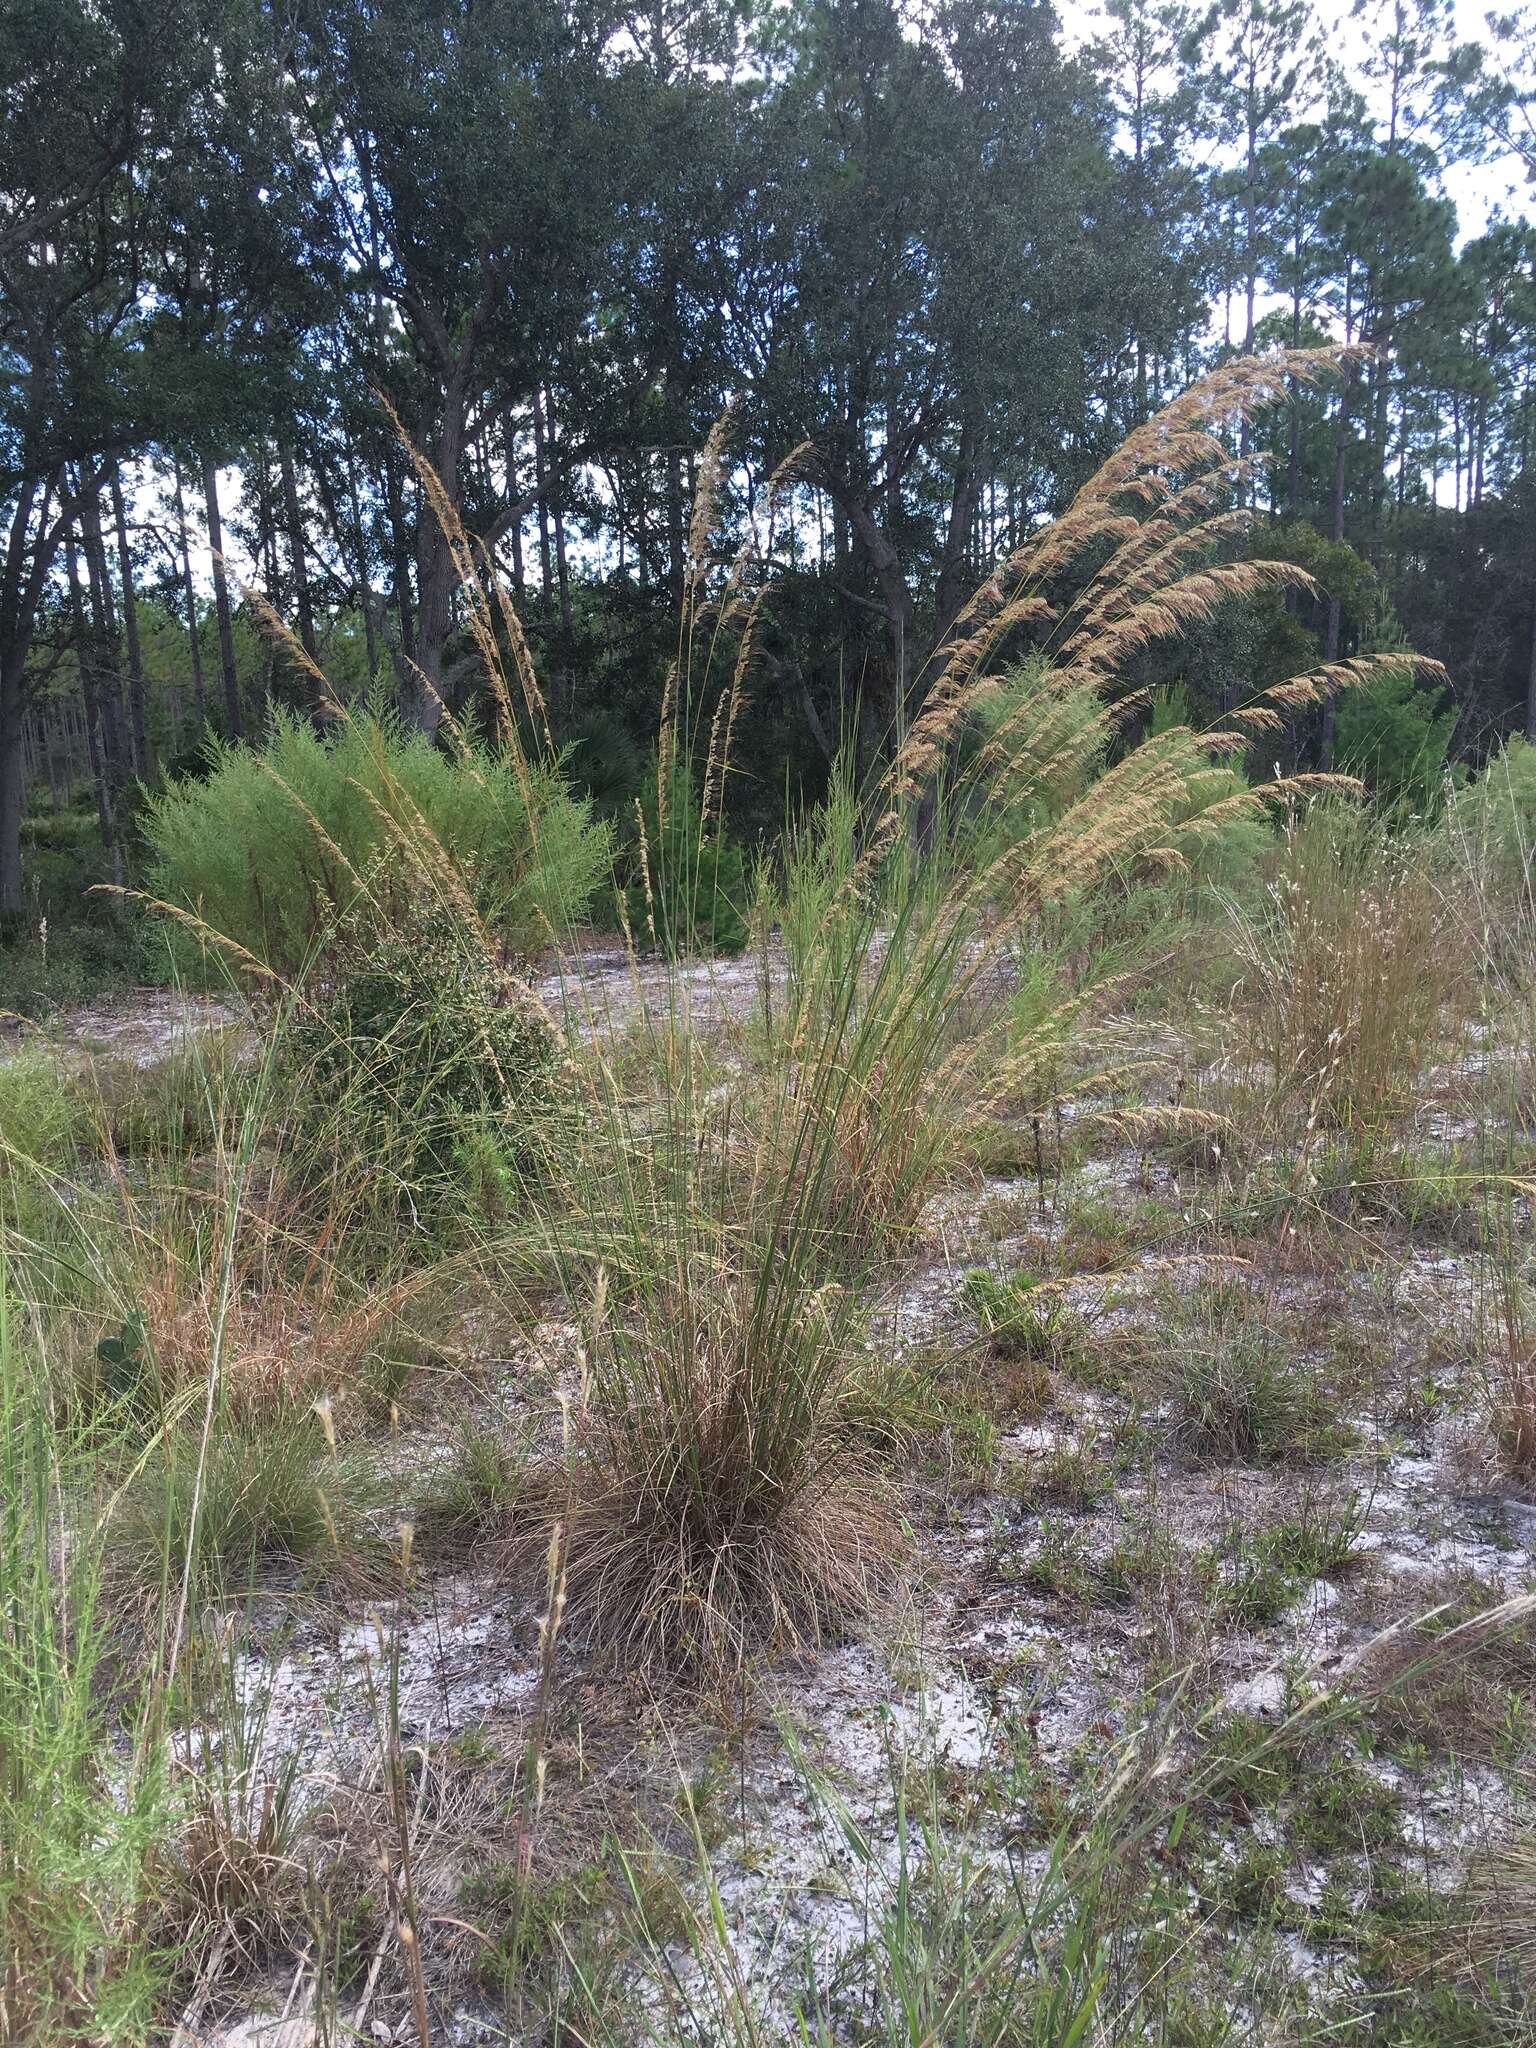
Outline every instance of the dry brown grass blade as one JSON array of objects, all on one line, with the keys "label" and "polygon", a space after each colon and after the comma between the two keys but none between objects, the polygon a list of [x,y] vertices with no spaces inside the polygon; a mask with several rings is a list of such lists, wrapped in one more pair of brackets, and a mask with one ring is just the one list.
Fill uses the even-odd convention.
[{"label": "dry brown grass blade", "polygon": [[[489,552],[482,543],[477,543],[482,558],[484,582],[496,603],[508,644],[512,650],[514,665],[528,716],[542,736],[549,753],[555,752],[549,721],[547,702],[539,681],[524,629]],[[503,705],[504,715],[510,724],[511,712],[509,701]]]},{"label": "dry brown grass blade", "polygon": [[242,945],[218,932],[196,914],[146,892],[113,884],[95,884],[90,892],[117,895],[128,901],[138,901],[157,914],[166,916],[195,934],[201,941],[223,954],[246,971],[281,988],[287,988],[283,978],[252,954]]},{"label": "dry brown grass blade", "polygon": [[263,594],[242,581],[238,586],[242,601],[254,614],[263,631],[282,649],[292,663],[315,684],[318,692],[315,709],[327,716],[338,717],[343,716],[343,708],[335,698],[328,678],[292,630]]}]

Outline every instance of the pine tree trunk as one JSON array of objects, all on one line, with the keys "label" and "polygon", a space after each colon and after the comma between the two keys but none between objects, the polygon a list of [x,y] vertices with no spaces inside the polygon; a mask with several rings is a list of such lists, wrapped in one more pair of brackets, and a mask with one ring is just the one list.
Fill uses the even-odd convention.
[{"label": "pine tree trunk", "polygon": [[350,526],[345,532],[323,462],[317,466],[315,474],[343,560],[352,552],[357,595],[364,631],[368,683],[372,684],[378,668],[378,630],[359,500],[355,462],[349,449],[346,456],[346,480]]},{"label": "pine tree trunk", "polygon": [[[1347,433],[1355,368],[1352,361],[1347,365],[1341,389],[1335,430],[1332,499],[1331,538],[1338,544],[1344,540],[1348,437]],[[1333,769],[1336,723],[1335,693],[1330,687],[1325,694],[1322,712],[1319,758],[1320,766],[1325,773]],[[1329,600],[1324,648],[1324,665],[1331,664],[1339,658],[1341,635],[1341,607],[1339,598],[1333,594]]]},{"label": "pine tree trunk", "polygon": [[[418,727],[427,734],[435,733],[444,709],[443,686],[457,575],[449,542],[430,504],[420,505],[416,534],[417,614],[417,673],[407,695]],[[457,507],[460,497],[466,406],[462,364],[445,381],[440,426],[429,451],[436,476],[449,504]]]},{"label": "pine tree trunk", "polygon": [[305,557],[303,525],[297,488],[296,472],[291,447],[287,441],[279,442],[280,479],[292,574],[294,579],[295,601],[300,642],[310,660],[318,666],[319,657]]},{"label": "pine tree trunk", "polygon": [[[517,504],[520,499],[516,429],[509,410],[503,424],[505,481],[506,498],[509,506]],[[520,602],[525,592],[525,568],[521,516],[512,519],[509,529],[509,538],[512,554],[514,587]]]},{"label": "pine tree trunk", "polygon": [[173,465],[174,497],[181,554],[181,576],[185,606],[194,697],[200,740],[206,732],[208,720],[205,682],[201,654],[199,626],[182,481],[178,460]]},{"label": "pine tree trunk", "polygon": [[0,921],[18,920],[23,908],[20,860],[20,836],[25,788],[21,741],[21,727],[25,701],[25,650],[7,648],[0,674]]},{"label": "pine tree trunk", "polygon": [[72,539],[65,550],[73,633],[80,678],[87,755],[98,813],[100,838],[111,859],[114,878],[121,884],[123,877],[122,859],[115,824],[115,810],[103,738],[92,632],[88,629],[80,590],[78,557]]},{"label": "pine tree trunk", "polygon": [[542,588],[542,609],[548,616],[553,589],[547,459],[541,391],[536,388],[533,395],[532,412],[535,464],[535,474]]},{"label": "pine tree trunk", "polygon": [[100,707],[106,772],[115,808],[131,774],[129,747],[125,729],[121,672],[119,662],[119,633],[102,532],[99,500],[93,491],[86,495],[81,512],[81,526],[87,570],[94,644],[93,668]]},{"label": "pine tree trunk", "polygon": [[411,577],[406,542],[406,527],[403,485],[397,462],[391,450],[384,463],[384,489],[393,547],[394,599],[400,637],[400,650],[407,664],[414,658],[415,640]]},{"label": "pine tree trunk", "polygon": [[129,669],[128,702],[133,771],[141,780],[147,776],[149,762],[146,726],[145,687],[136,598],[123,495],[118,469],[114,465],[110,484],[118,553],[121,599]]},{"label": "pine tree trunk", "polygon": [[203,465],[204,496],[212,563],[222,682],[230,739],[242,737],[242,725],[227,574],[223,553],[223,539],[217,488],[216,467],[211,457],[205,457]]},{"label": "pine tree trunk", "polygon": [[685,553],[685,524],[683,508],[682,451],[677,446],[667,450],[667,491],[666,504],[668,551],[668,585],[673,611],[680,614],[683,601],[686,574]]},{"label": "pine tree trunk", "polygon": [[562,631],[568,638],[572,632],[572,618],[565,530],[562,510],[557,500],[553,517],[560,619]]}]

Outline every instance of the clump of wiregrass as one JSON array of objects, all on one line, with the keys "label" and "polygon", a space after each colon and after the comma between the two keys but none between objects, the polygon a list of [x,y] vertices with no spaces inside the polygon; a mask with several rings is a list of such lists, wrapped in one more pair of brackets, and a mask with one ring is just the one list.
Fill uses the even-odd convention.
[{"label": "clump of wiregrass", "polygon": [[1170,1288],[1165,1296],[1165,1321],[1147,1368],[1164,1409],[1169,1440],[1182,1455],[1197,1461],[1267,1465],[1290,1461],[1308,1462],[1341,1454],[1353,1437],[1320,1370],[1300,1353],[1296,1334],[1263,1296],[1240,1277],[1197,1285],[1188,1295]]},{"label": "clump of wiregrass", "polygon": [[[760,876],[756,902],[763,1008],[748,1068],[723,1090],[706,1082],[677,981],[655,1026],[664,1099],[638,1104],[613,1082],[600,1052],[587,1065],[580,1140],[531,1205],[531,1224],[587,1337],[584,1392],[546,1486],[549,1516],[568,1530],[571,1610],[599,1637],[651,1654],[736,1663],[762,1644],[789,1644],[855,1617],[875,1594],[891,1555],[878,1486],[845,1423],[859,1352],[851,1340],[860,1292],[878,1260],[909,1233],[979,1115],[1048,1112],[1065,1087],[1085,1085],[1096,988],[1019,1008],[1005,999],[1051,908],[1126,875],[1177,871],[1206,836],[1336,783],[1309,776],[1248,788],[1229,764],[1298,709],[1375,672],[1370,660],[1341,664],[1268,690],[1211,733],[1168,724],[1127,745],[1144,701],[1126,686],[1126,667],[1234,601],[1305,582],[1295,566],[1233,559],[1238,523],[1227,509],[1246,472],[1222,434],[1288,385],[1336,367],[1340,350],[1292,352],[1223,367],[1131,437],[1052,526],[1032,532],[984,582],[911,692],[918,709],[868,778],[841,763],[827,804],[789,828],[776,869]],[[775,511],[789,485],[816,476],[815,451],[799,448],[779,467],[734,552],[716,551],[715,520],[729,472],[727,421],[709,437],[693,519],[678,645],[660,707],[655,815],[664,834],[679,761],[697,773],[699,859],[642,871],[649,890],[699,887],[726,817],[733,743],[775,574]],[[466,581],[466,609],[499,703],[535,691],[525,644],[500,587],[415,457]],[[963,745],[1023,630],[1041,652],[977,744]],[[608,1314],[593,1313],[599,1269],[611,1294]],[[685,929],[683,905],[648,929]],[[1011,829],[993,829],[1004,798]]]},{"label": "clump of wiregrass", "polygon": [[232,1629],[224,1629],[202,1660],[213,1677],[210,1711],[173,1739],[177,1753],[172,1778],[176,1822],[162,1851],[156,1884],[163,1936],[184,1970],[254,1970],[274,1951],[288,1952],[304,1924],[307,1831],[313,1794],[307,1781],[303,1746],[286,1740],[287,1731],[275,1720],[271,1687],[242,1683]]},{"label": "clump of wiregrass", "polygon": [[1533,1737],[1531,1702],[1536,1682],[1536,1628],[1529,1603],[1515,1613],[1494,1587],[1470,1574],[1452,1572],[1426,1581],[1421,1594],[1423,1610],[1384,1634],[1362,1655],[1359,1668],[1377,1738],[1387,1753],[1404,1758],[1430,1756],[1497,1760],[1521,1773],[1528,1771]]},{"label": "clump of wiregrass", "polygon": [[788,1261],[734,1269],[696,1232],[668,1270],[651,1272],[609,1313],[601,1278],[586,1331],[581,1395],[568,1412],[568,1453],[543,1488],[568,1537],[566,1580],[570,1621],[592,1639],[636,1661],[730,1668],[757,1651],[817,1641],[868,1611],[889,1584],[898,1545],[896,1520],[870,1454],[868,1406],[859,1397],[861,1346],[857,1311],[847,1289],[832,1282],[812,1290]]},{"label": "clump of wiregrass", "polygon": [[169,1573],[173,1582],[190,1573],[201,1593],[213,1598],[236,1594],[255,1584],[323,1572],[360,1575],[366,1551],[369,1510],[378,1506],[385,1492],[382,1476],[367,1455],[355,1449],[332,1454],[320,1421],[304,1406],[252,1425],[225,1415],[205,1442],[186,1428],[163,1430],[149,1445],[101,1530],[110,1574],[153,1592]]},{"label": "clump of wiregrass", "polygon": [[1440,1941],[1437,1962],[1450,1964],[1465,1980],[1509,1986],[1519,2004],[1521,2019],[1529,2026],[1536,1998],[1536,1839],[1528,1822],[1503,1842],[1485,1847],[1471,1859],[1448,1936]]},{"label": "clump of wiregrass", "polygon": [[76,1413],[114,1412],[145,1430],[202,1390],[215,1369],[220,1415],[250,1427],[329,1393],[347,1407],[368,1387],[378,1352],[409,1320],[415,1299],[443,1284],[444,1266],[433,1276],[408,1260],[391,1271],[359,1266],[355,1222],[370,1200],[370,1190],[341,1185],[330,1205],[297,1199],[285,1149],[279,1026],[249,1061],[225,1067],[216,1049],[199,1076],[206,1149],[189,1154],[168,1146],[129,1165],[114,1149],[110,1130],[94,1120],[69,1168],[40,1166],[11,1154],[7,1198],[0,1203],[0,1231],[17,1280],[48,1339],[56,1398]]},{"label": "clump of wiregrass", "polygon": [[977,1268],[966,1275],[961,1287],[962,1300],[975,1316],[981,1333],[1000,1357],[1013,1360],[1027,1359],[1060,1362],[1083,1335],[1084,1320],[1056,1283],[1028,1273],[1001,1274]]}]

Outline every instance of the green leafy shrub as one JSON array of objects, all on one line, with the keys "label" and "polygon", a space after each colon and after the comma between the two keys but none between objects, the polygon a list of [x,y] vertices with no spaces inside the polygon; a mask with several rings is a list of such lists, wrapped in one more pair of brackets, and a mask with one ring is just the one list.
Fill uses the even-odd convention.
[{"label": "green leafy shrub", "polygon": [[[1191,780],[1189,792],[1172,814],[1170,845],[1183,864],[1183,873],[1191,885],[1240,894],[1257,880],[1264,857],[1274,846],[1275,830],[1269,818],[1237,802],[1251,787],[1241,768],[1228,760],[1207,763]],[[1194,724],[1187,692],[1180,686],[1156,694],[1147,736],[1150,741]],[[1166,878],[1160,878],[1159,887],[1167,890]]]},{"label": "green leafy shrub", "polygon": [[632,819],[635,798],[641,793],[646,777],[644,752],[617,716],[600,708],[590,712],[568,731],[562,752],[573,789],[590,803],[596,816],[625,829]]},{"label": "green leafy shrub", "polygon": [[748,887],[744,854],[716,819],[707,829],[690,767],[679,757],[662,773],[649,777],[640,801],[642,842],[635,847],[627,893],[627,920],[638,944],[654,946],[674,959],[689,952],[740,953],[748,941]]},{"label": "green leafy shrub", "polygon": [[367,1206],[384,1215],[410,1215],[435,1226],[468,1200],[481,1209],[498,1207],[535,1163],[539,1128],[553,1097],[555,1042],[550,1027],[525,990],[500,968],[474,921],[443,909],[415,911],[380,934],[358,915],[342,920],[325,947],[326,975],[314,983],[288,1021],[283,1050],[293,1087],[292,1141],[299,1188],[311,1198],[322,1190],[356,1201],[360,1182],[367,1188]]},{"label": "green leafy shrub", "polygon": [[1444,692],[1437,686],[1421,687],[1412,665],[1381,670],[1360,686],[1342,693],[1336,709],[1336,767],[1363,780],[1384,810],[1423,814],[1438,810],[1442,794],[1448,750],[1457,721],[1456,708],[1444,709]]},{"label": "green leafy shrub", "polygon": [[171,904],[197,913],[209,927],[278,972],[291,976],[367,888],[377,898],[422,892],[423,876],[447,863],[504,945],[523,956],[542,951],[550,935],[583,911],[609,866],[611,836],[550,766],[519,767],[512,757],[468,741],[447,752],[390,719],[355,714],[322,739],[300,718],[280,713],[260,750],[214,742],[205,780],[175,783],[146,802],[142,831],[151,853],[149,890]]}]

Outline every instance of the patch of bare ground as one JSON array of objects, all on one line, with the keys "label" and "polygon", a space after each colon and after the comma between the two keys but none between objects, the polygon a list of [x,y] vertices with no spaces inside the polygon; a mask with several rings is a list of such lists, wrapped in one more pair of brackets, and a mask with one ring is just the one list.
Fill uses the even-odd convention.
[{"label": "patch of bare ground", "polygon": [[[1281,1158],[1171,1158],[1154,1144],[1021,1124],[1007,1172],[971,1171],[935,1196],[871,1304],[870,1347],[890,1385],[912,1389],[895,1494],[912,1549],[902,1591],[860,1636],[757,1668],[727,1697],[639,1677],[565,1629],[549,1657],[550,1596],[506,1578],[501,1541],[529,1441],[553,1442],[581,1386],[580,1332],[559,1318],[510,1334],[476,1313],[440,1334],[456,1391],[414,1367],[377,1451],[392,1481],[377,1533],[387,1548],[408,1520],[419,1545],[406,1582],[300,1596],[275,1581],[226,1613],[252,1770],[267,1783],[294,1773],[305,1816],[290,1853],[327,1897],[342,2017],[378,2042],[416,2039],[418,1996],[398,1945],[402,1861],[409,1853],[432,2038],[541,2040],[571,1961],[634,1984],[636,1913],[684,1983],[702,1968],[689,1934],[702,1896],[733,1967],[787,2040],[807,1982],[835,1983],[876,1929],[889,1889],[957,1839],[967,1855],[1029,1877],[1128,1750],[1153,1730],[1183,1823],[1156,1835],[1161,1907],[1200,1927],[1213,2008],[1252,2019],[1253,2039],[1285,2039],[1286,2015],[1353,1995],[1381,1966],[1380,1927],[1406,1896],[1453,1897],[1480,1854],[1526,1827],[1536,1653],[1507,1603],[1536,1589],[1536,1504],[1489,1437],[1496,1244],[1448,1224],[1486,1199],[1425,1161],[1449,1136],[1438,1101],[1476,1081],[1465,1060],[1412,1136],[1422,1212],[1407,1213],[1395,1167],[1331,1184]],[[692,1026],[748,1018],[762,991],[757,962],[639,968],[616,948],[586,955],[538,988],[580,1030],[676,1011]],[[302,1913],[208,1974],[182,2038],[296,2048],[316,2038],[312,1968],[319,1921]],[[149,1060],[227,1013],[156,1006],[72,1023],[65,1040]],[[506,1499],[485,1498],[441,1541],[432,1505],[468,1443],[507,1454]],[[185,1769],[204,1772],[231,1732],[214,1714],[179,1737]],[[917,1804],[943,1820],[912,1847]],[[1218,1961],[1242,1937],[1241,1982]]]},{"label": "patch of bare ground", "polygon": [[174,1053],[185,1051],[204,1033],[233,1029],[243,1022],[238,1007],[226,1000],[179,991],[143,987],[107,1002],[71,1010],[39,1027],[16,1019],[0,1019],[0,1062],[26,1047],[48,1046],[71,1060],[106,1059],[146,1070]]}]

